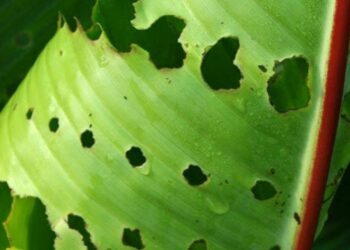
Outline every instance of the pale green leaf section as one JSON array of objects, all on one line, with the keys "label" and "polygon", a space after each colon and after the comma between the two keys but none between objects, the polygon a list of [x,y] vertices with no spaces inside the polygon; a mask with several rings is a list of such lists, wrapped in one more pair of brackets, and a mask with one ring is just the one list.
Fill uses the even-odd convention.
[{"label": "pale green leaf section", "polygon": [[[142,0],[137,5],[135,24],[140,28],[147,27],[161,15],[170,14],[184,18],[187,25],[180,39],[187,53],[183,68],[173,70],[157,70],[149,60],[147,52],[134,45],[130,53],[119,54],[113,49],[104,34],[98,41],[90,41],[80,29],[72,34],[65,24],[47,46],[0,117],[0,180],[6,180],[18,194],[38,196],[46,206],[52,225],[61,225],[69,212],[81,216],[85,219],[94,244],[100,249],[131,249],[122,243],[123,228],[139,229],[145,249],[187,249],[194,240],[205,239],[209,249],[269,249],[277,244],[283,249],[290,249],[299,226],[292,215],[297,212],[302,216],[303,200],[312,162],[319,122],[328,47],[329,27],[333,5],[335,1],[295,1],[292,12],[288,1],[247,1],[246,5],[238,1],[162,1]],[[308,86],[311,91],[311,99],[307,108],[280,114],[270,105],[266,88],[275,61],[294,55],[304,56],[309,62]],[[238,90],[212,91],[201,78],[200,67],[203,51],[224,36],[239,37],[240,47],[235,62],[240,68],[244,77]],[[198,187],[189,186],[181,173],[191,164],[198,165],[209,177],[208,182]],[[255,199],[251,189],[258,180],[270,181],[279,193],[265,202]],[[140,168],[132,168],[124,154],[132,146],[141,147],[147,162]],[[87,128],[93,132],[95,143],[91,148],[81,147],[80,136]],[[78,237],[59,227],[55,228],[57,235],[62,229],[67,235],[60,244],[65,246],[78,244]],[[49,130],[49,120],[54,117],[59,118],[59,129],[54,133]],[[267,65],[268,73],[261,72],[257,65]],[[29,108],[33,110],[31,119],[26,118]],[[301,16],[306,18],[301,24]]]}]

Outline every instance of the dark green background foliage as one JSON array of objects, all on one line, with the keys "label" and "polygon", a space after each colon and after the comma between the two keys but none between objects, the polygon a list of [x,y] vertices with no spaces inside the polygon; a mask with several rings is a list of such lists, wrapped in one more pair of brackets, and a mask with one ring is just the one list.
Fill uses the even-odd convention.
[{"label": "dark green background foliage", "polygon": [[46,44],[55,33],[57,29],[59,12],[63,14],[73,29],[76,24],[73,18],[75,15],[80,21],[83,27],[87,28],[91,26],[91,12],[95,0],[3,0],[0,3],[0,69],[0,109],[4,106],[6,102],[22,80],[37,57]]}]

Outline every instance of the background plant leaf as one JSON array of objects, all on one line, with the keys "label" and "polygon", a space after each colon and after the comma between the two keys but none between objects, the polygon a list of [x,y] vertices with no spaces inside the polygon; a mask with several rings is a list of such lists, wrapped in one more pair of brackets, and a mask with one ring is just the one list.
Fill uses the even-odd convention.
[{"label": "background plant leaf", "polygon": [[31,197],[22,198],[18,197],[15,197],[13,203],[11,212],[5,223],[4,223],[11,246],[15,247],[19,249],[25,249],[50,250],[54,249],[53,247],[53,243],[55,236],[54,232],[51,229],[45,213],[45,208],[39,199]]},{"label": "background plant leaf", "polygon": [[72,17],[77,17],[85,29],[91,27],[91,10],[95,0],[2,0],[0,3],[0,38],[0,110],[4,106],[7,101],[14,92],[19,84],[23,79],[41,51],[57,30],[58,16],[59,12],[63,13],[67,21],[73,29],[76,25],[75,21]]}]

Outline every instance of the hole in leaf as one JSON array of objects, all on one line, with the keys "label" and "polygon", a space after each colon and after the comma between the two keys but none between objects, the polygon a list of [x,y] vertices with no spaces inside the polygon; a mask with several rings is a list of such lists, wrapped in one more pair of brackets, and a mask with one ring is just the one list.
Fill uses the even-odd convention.
[{"label": "hole in leaf", "polygon": [[[36,198],[30,197],[21,198],[16,196],[13,200],[13,204],[12,208],[11,215],[5,225],[12,246],[16,246],[16,248],[23,249],[48,250],[54,250],[54,241],[56,236],[51,228],[47,218],[44,204],[40,200]],[[22,233],[18,233],[19,228]]]},{"label": "hole in leaf", "polygon": [[271,246],[270,250],[281,250],[281,247],[278,245],[276,245],[272,247]]},{"label": "hole in leaf", "polygon": [[31,38],[28,32],[27,32],[21,31],[23,32],[18,33],[16,37],[15,38],[15,43],[18,47],[23,48],[28,47],[31,43]]},{"label": "hole in leaf", "polygon": [[300,224],[301,224],[301,219],[298,213],[295,212],[293,216],[297,223]]},{"label": "hole in leaf", "polygon": [[50,131],[54,133],[57,132],[57,131],[59,127],[59,119],[56,117],[54,117],[50,119],[49,123],[49,127]]},{"label": "hole in leaf", "polygon": [[144,155],[143,154],[142,150],[138,147],[133,146],[127,151],[125,155],[129,162],[133,167],[138,167],[142,165],[146,162],[146,159]]},{"label": "hole in leaf", "polygon": [[193,165],[189,165],[189,167],[185,170],[183,171],[183,175],[186,180],[188,183],[189,184],[193,186],[198,186],[203,184],[208,180],[208,176],[204,174],[202,170],[199,166]]},{"label": "hole in leaf", "polygon": [[[135,17],[135,12],[133,4],[136,0],[120,0],[116,1],[99,1],[95,8],[94,20],[102,25],[103,29],[106,33],[112,43],[118,51],[123,52],[130,52],[130,45],[136,40],[137,36],[137,31],[131,23],[131,22]],[[119,18],[114,18],[117,16]]]},{"label": "hole in leaf", "polygon": [[139,45],[149,52],[151,60],[157,68],[178,68],[182,66],[186,54],[178,40],[185,26],[184,21],[173,16],[163,16],[155,22],[152,25],[149,29],[144,31],[140,31],[138,42]]},{"label": "hole in leaf", "polygon": [[146,247],[143,244],[139,229],[136,229],[132,230],[128,228],[126,228],[123,230],[122,241],[124,245],[132,247],[136,249],[142,249]]},{"label": "hole in leaf", "polygon": [[240,85],[240,80],[242,79],[242,75],[240,70],[237,66],[233,64],[237,52],[239,48],[239,43],[238,39],[230,37],[221,38],[221,39],[205,53],[201,66],[201,70],[203,78],[208,85],[214,90],[225,89],[237,89]]},{"label": "hole in leaf", "polygon": [[267,71],[267,68],[263,65],[258,65],[258,68],[264,73],[268,72]]},{"label": "hole in leaf", "polygon": [[259,200],[267,200],[273,198],[277,193],[276,189],[275,188],[271,183],[267,181],[262,181],[260,180],[256,182],[256,183],[252,188],[251,190],[254,195],[255,198]]},{"label": "hole in leaf", "polygon": [[90,130],[85,130],[81,135],[80,137],[82,146],[85,148],[90,148],[94,145],[95,141],[94,137],[93,136],[93,132]]},{"label": "hole in leaf", "polygon": [[114,47],[121,52],[129,52],[131,43],[137,44],[149,52],[151,61],[154,63],[157,68],[177,68],[182,66],[186,54],[178,40],[185,26],[184,21],[174,16],[165,16],[161,17],[151,25],[151,27],[145,30],[138,30],[130,23],[135,17],[135,10],[133,4],[137,0],[119,0],[117,1],[100,1],[98,5],[96,5],[94,19],[102,25],[103,29],[106,33]]},{"label": "hole in leaf", "polygon": [[88,250],[97,250],[96,246],[92,243],[90,234],[87,230],[86,228],[86,224],[83,218],[79,216],[73,214],[69,214],[68,217],[68,224],[69,228],[70,228],[77,231],[82,236],[84,245],[86,246]]},{"label": "hole in leaf", "polygon": [[199,240],[197,240],[192,243],[189,247],[188,250],[207,250],[207,245],[205,240],[201,239]]},{"label": "hole in leaf", "polygon": [[26,114],[26,118],[29,120],[32,118],[34,110],[34,108],[29,108]]},{"label": "hole in leaf", "polygon": [[276,172],[275,168],[271,168],[270,171],[270,172],[273,176]]},{"label": "hole in leaf", "polygon": [[310,91],[307,85],[307,78],[308,74],[309,66],[308,62],[302,57],[294,57],[288,58],[280,62],[276,62],[274,68],[275,73],[268,81],[268,86],[267,90],[268,92],[271,105],[279,112],[283,113],[292,110],[296,110],[307,106],[310,100]]}]

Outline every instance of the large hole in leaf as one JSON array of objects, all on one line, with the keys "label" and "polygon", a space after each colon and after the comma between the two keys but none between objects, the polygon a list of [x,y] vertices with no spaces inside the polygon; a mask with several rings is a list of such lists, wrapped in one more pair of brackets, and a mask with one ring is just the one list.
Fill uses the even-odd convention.
[{"label": "large hole in leaf", "polygon": [[122,241],[124,245],[132,247],[136,249],[144,249],[145,247],[142,241],[141,235],[139,229],[136,229],[132,230],[128,228],[126,228],[123,230]]},{"label": "large hole in leaf", "polygon": [[130,45],[133,43],[137,44],[149,52],[151,60],[157,68],[177,68],[182,66],[186,54],[178,40],[185,26],[184,21],[174,16],[164,16],[160,18],[151,25],[151,27],[145,30],[138,30],[131,24],[131,20],[135,18],[135,12],[133,4],[137,0],[120,0],[116,1],[100,1],[96,7],[95,12],[94,19],[101,24],[112,44],[121,52],[130,52]]},{"label": "large hole in leaf", "polygon": [[267,90],[269,95],[270,102],[277,111],[283,113],[292,110],[296,110],[307,106],[310,100],[310,91],[307,85],[307,80],[309,65],[306,59],[302,57],[293,57],[291,58],[287,58],[280,62],[276,62],[274,68],[274,74],[268,81],[268,86]]},{"label": "large hole in leaf", "polygon": [[17,249],[40,250],[54,250],[54,241],[56,236],[51,228],[46,216],[45,207],[39,199],[31,197],[19,198],[21,197],[14,197],[12,210],[8,220],[5,225],[12,246]]},{"label": "large hole in leaf", "polygon": [[50,131],[54,133],[57,132],[57,131],[59,127],[59,119],[56,117],[54,117],[50,119],[49,123],[49,127]]},{"label": "large hole in leaf", "polygon": [[137,31],[131,23],[131,22],[135,17],[135,12],[133,4],[138,0],[119,0],[117,1],[99,1],[95,8],[95,12],[93,17],[94,21],[98,22],[102,25],[103,29],[116,49],[122,52],[130,52],[130,45],[136,40],[137,36]]},{"label": "large hole in leaf", "polygon": [[138,40],[138,44],[148,51],[150,55],[151,60],[153,61],[157,68],[178,68],[183,65],[183,61],[186,55],[181,45],[178,41],[180,35],[185,26],[184,21],[173,16],[163,16],[154,23],[152,25],[149,29],[142,32],[140,31],[139,39]]},{"label": "large hole in leaf", "polygon": [[88,250],[97,250],[96,246],[92,243],[90,234],[87,230],[86,228],[86,224],[83,218],[79,216],[73,214],[69,214],[68,217],[68,224],[69,228],[70,228],[77,231],[82,236],[84,245],[86,246]]},{"label": "large hole in leaf", "polygon": [[85,130],[81,135],[80,137],[81,143],[84,148],[90,148],[94,145],[95,141],[93,134],[94,133],[90,130]]},{"label": "large hole in leaf", "polygon": [[200,167],[195,165],[189,165],[189,167],[187,169],[183,171],[183,175],[186,180],[188,183],[189,184],[193,186],[198,186],[203,184],[208,180],[208,176],[205,174],[204,173]]},{"label": "large hole in leaf", "polygon": [[146,161],[146,159],[142,151],[139,147],[133,146],[126,152],[126,154],[125,155],[129,162],[133,167],[139,167],[143,165]]},{"label": "large hole in leaf", "polygon": [[277,190],[275,188],[271,183],[267,181],[260,180],[256,182],[256,183],[252,188],[251,190],[254,195],[255,198],[259,200],[267,200],[272,198],[277,194]]},{"label": "large hole in leaf", "polygon": [[203,239],[198,240],[193,241],[193,243],[189,246],[188,250],[207,250],[207,244],[205,240]]},{"label": "large hole in leaf", "polygon": [[214,90],[225,89],[237,89],[240,85],[240,80],[242,79],[242,75],[240,70],[237,66],[233,64],[236,54],[239,48],[239,43],[238,39],[230,37],[222,38],[213,46],[205,53],[201,66],[201,70],[203,78],[208,85]]}]

